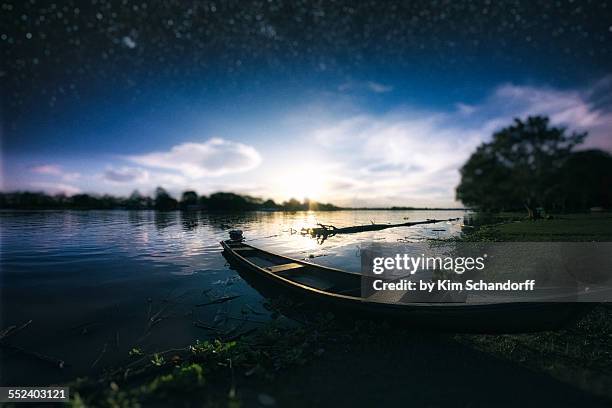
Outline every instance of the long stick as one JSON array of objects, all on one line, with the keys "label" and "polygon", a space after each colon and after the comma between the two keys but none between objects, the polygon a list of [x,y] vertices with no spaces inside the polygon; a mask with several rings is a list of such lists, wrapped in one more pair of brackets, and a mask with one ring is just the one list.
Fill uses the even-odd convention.
[{"label": "long stick", "polygon": [[461,218],[453,218],[441,220],[433,219],[424,221],[400,223],[398,224],[378,224],[362,225],[339,228],[332,225],[319,224],[320,228],[313,228],[303,229],[302,232],[315,236],[319,236],[332,235],[346,233],[354,233],[372,231],[377,231],[389,228],[415,226],[413,225],[431,224],[435,223],[459,220]]},{"label": "long stick", "polygon": [[0,340],[2,340],[24,329],[29,326],[32,322],[32,320],[30,320],[18,327],[15,325],[11,326],[6,329],[1,331],[0,334]]},{"label": "long stick", "polygon": [[199,304],[196,304],[195,307],[199,307],[228,302],[241,296],[242,295],[236,295],[232,296],[225,296],[208,302]]},{"label": "long stick", "polygon": [[25,349],[21,347],[13,345],[0,342],[0,347],[2,347],[13,350],[20,353],[24,355],[30,356],[49,363],[56,366],[56,367],[63,368],[67,365],[65,361],[33,351]]}]

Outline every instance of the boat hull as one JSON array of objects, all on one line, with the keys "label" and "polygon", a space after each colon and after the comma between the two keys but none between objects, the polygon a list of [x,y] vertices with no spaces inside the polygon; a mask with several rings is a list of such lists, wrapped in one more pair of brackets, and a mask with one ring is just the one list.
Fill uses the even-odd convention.
[{"label": "boat hull", "polygon": [[[263,268],[254,265],[223,242],[224,250],[223,254],[240,276],[266,298],[275,298],[282,297],[291,299],[293,305],[300,305],[300,313],[306,307],[311,311],[331,312],[339,317],[354,320],[370,319],[385,320],[410,328],[440,331],[479,333],[510,333],[542,331],[559,329],[583,316],[593,306],[585,303],[554,303],[550,302],[475,304],[437,303],[417,303],[409,304],[385,303],[369,301],[353,296],[343,296],[303,286],[279,277]],[[337,274],[337,270],[283,257],[288,260],[310,265]]]}]

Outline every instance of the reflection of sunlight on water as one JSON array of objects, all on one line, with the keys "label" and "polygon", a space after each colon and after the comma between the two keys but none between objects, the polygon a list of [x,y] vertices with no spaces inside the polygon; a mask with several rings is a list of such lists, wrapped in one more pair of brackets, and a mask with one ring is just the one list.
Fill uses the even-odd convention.
[{"label": "reflection of sunlight on water", "polygon": [[421,240],[427,238],[445,238],[460,233],[459,222],[396,228],[379,231],[331,236],[323,242],[300,234],[301,229],[314,226],[320,223],[339,227],[377,223],[399,223],[433,218],[442,219],[463,216],[463,211],[390,211],[280,212],[254,212],[238,214],[206,213],[158,213],[150,211],[126,212],[68,212],[27,213],[17,216],[3,213],[3,235],[7,244],[3,250],[6,257],[19,253],[35,264],[38,256],[41,261],[49,261],[41,253],[81,262],[102,262],[126,256],[161,266],[174,268],[174,273],[189,274],[201,272],[220,263],[220,241],[227,238],[228,230],[235,228],[243,229],[246,240],[267,250],[301,258],[315,257],[314,262],[331,263],[341,269],[349,253],[353,254],[361,245],[373,241],[392,242]]},{"label": "reflection of sunlight on water", "polygon": [[148,264],[151,271],[166,271],[171,274],[190,275],[226,268],[219,242],[227,238],[229,229],[242,229],[248,242],[266,250],[347,270],[358,270],[359,247],[373,241],[388,242],[417,241],[429,238],[446,238],[460,233],[460,222],[394,228],[380,231],[330,236],[323,242],[300,234],[301,229],[323,224],[341,227],[374,223],[398,223],[423,220],[431,218],[444,219],[463,216],[463,211],[382,211],[284,212],[212,213],[194,213],[139,211],[97,211],[83,212],[59,211],[61,212],[2,213],[3,257],[9,271],[29,273],[33,270],[47,268],[43,273],[54,274],[54,268],[77,266],[113,276],[114,270],[108,266],[127,258]]},{"label": "reflection of sunlight on water", "polygon": [[142,245],[148,245],[150,241],[149,238],[149,232],[145,229],[141,230],[135,234],[136,242]]}]

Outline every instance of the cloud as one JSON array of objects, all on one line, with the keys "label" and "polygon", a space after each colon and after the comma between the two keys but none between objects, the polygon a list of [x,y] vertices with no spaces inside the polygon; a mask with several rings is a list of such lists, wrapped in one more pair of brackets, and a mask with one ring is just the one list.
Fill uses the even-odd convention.
[{"label": "cloud", "polygon": [[31,172],[39,175],[61,177],[62,180],[67,181],[73,181],[81,177],[80,173],[76,172],[68,172],[64,170],[61,166],[54,164],[47,164],[43,165],[34,166],[30,168]]},{"label": "cloud", "polygon": [[470,115],[476,111],[476,107],[473,106],[468,104],[462,103],[458,103],[454,106],[456,106],[458,112],[463,115]]},{"label": "cloud", "polygon": [[80,193],[81,191],[79,188],[71,185],[61,183],[47,182],[31,182],[30,186],[35,189],[40,189],[50,194],[61,194],[72,195]]},{"label": "cloud", "polygon": [[392,86],[373,81],[349,81],[341,84],[337,88],[339,92],[360,91],[366,91],[376,93],[387,93],[393,91],[394,87]]},{"label": "cloud", "polygon": [[366,203],[370,205],[391,205],[454,206],[454,190],[460,179],[458,170],[479,144],[489,140],[494,132],[512,123],[513,119],[539,114],[549,116],[553,124],[566,126],[569,130],[590,131],[584,148],[599,148],[612,151],[612,115],[609,104],[601,103],[612,86],[612,80],[598,82],[590,88],[562,90],[554,88],[504,84],[496,88],[480,102],[467,104],[459,101],[451,111],[425,110],[409,107],[382,114],[361,113],[330,121],[311,132],[306,138],[315,141],[327,156],[333,157],[342,166],[333,174],[346,182],[336,184],[331,198],[342,205],[355,205]]},{"label": "cloud", "polygon": [[250,146],[240,143],[228,141],[220,138],[213,138],[203,143],[185,143],[177,145],[167,151],[155,152],[139,155],[129,156],[125,159],[140,165],[156,169],[170,170],[181,173],[191,179],[199,179],[203,177],[216,177],[234,173],[246,172],[255,168],[260,164],[262,160],[260,155],[256,149]]},{"label": "cloud", "polygon": [[371,81],[368,81],[366,85],[370,91],[377,93],[384,93],[389,92],[393,90],[393,87],[379,83]]},{"label": "cloud", "polygon": [[577,127],[587,128],[598,124],[601,120],[602,112],[594,108],[588,100],[588,92],[572,90],[568,91],[508,84],[498,88],[490,99],[491,106],[496,106],[495,102],[503,103],[503,108],[521,116],[540,114],[550,116],[552,123],[562,123]]},{"label": "cloud", "polygon": [[140,168],[128,167],[122,167],[117,169],[115,168],[110,168],[105,171],[103,175],[104,179],[111,182],[116,183],[141,183],[149,181],[149,173],[145,170]]},{"label": "cloud", "polygon": [[[366,98],[355,97],[348,91],[374,92],[366,82],[346,84],[344,96],[336,93],[333,102],[327,99],[295,110],[283,124],[278,141],[268,146],[276,159],[259,167],[263,160],[255,147],[219,138],[175,145],[166,150],[121,157],[124,161],[105,168],[103,163],[93,180],[85,172],[78,185],[88,191],[92,184],[98,182],[110,191],[126,193],[135,188],[147,193],[160,184],[176,195],[187,189],[194,189],[203,195],[218,190],[232,190],[259,196],[285,199],[288,193],[306,195],[311,191],[314,198],[342,205],[388,206],[393,205],[437,206],[456,206],[454,190],[459,181],[459,169],[479,144],[489,140],[494,132],[512,123],[514,118],[537,114],[547,115],[555,125],[565,125],[571,130],[589,130],[589,135],[584,147],[612,150],[612,76],[581,89],[560,89],[548,87],[507,83],[493,89],[479,101],[460,101],[444,109],[423,109],[406,106],[383,113],[372,112],[358,104]],[[73,193],[80,190],[69,181],[79,178],[79,174],[68,172],[58,164],[42,164],[29,168],[28,174],[37,176],[31,186],[55,192],[61,191]],[[302,168],[301,177],[295,177],[296,168]],[[247,172],[239,177],[232,175]]]},{"label": "cloud", "polygon": [[582,148],[597,148],[612,151],[612,100],[609,96],[612,92],[612,76],[607,76],[588,87],[580,89],[557,89],[546,87],[525,86],[512,84],[506,84],[498,87],[492,94],[476,107],[478,111],[478,117],[488,121],[488,128],[492,131],[506,125],[515,117],[523,118],[529,115],[547,115],[553,124],[565,126],[571,131],[588,131],[589,136]]},{"label": "cloud", "polygon": [[387,174],[391,173],[391,174],[407,170],[413,171],[417,171],[421,170],[421,167],[416,165],[391,164],[390,164],[389,163],[385,164],[374,164],[366,167],[365,170],[366,172],[378,174]]},{"label": "cloud", "polygon": [[63,173],[60,166],[58,165],[51,164],[47,164],[45,165],[41,165],[35,166],[30,169],[33,173],[45,175],[57,175],[55,176],[62,175],[62,172]]},{"label": "cloud", "polygon": [[[484,134],[472,129],[460,127],[453,123],[453,115],[413,110],[403,110],[383,115],[360,115],[342,120],[314,132],[314,140],[318,141],[328,154],[336,158],[343,166],[335,175],[344,177],[345,183],[335,185],[336,200],[345,204],[368,202],[374,205],[410,204],[415,205],[451,205],[454,195],[453,189],[458,182],[457,169],[482,140]],[[436,192],[428,191],[432,186],[436,186]],[[440,195],[444,200],[444,204],[440,204]],[[397,202],[397,195],[403,198]],[[393,191],[393,196],[386,197]]]}]

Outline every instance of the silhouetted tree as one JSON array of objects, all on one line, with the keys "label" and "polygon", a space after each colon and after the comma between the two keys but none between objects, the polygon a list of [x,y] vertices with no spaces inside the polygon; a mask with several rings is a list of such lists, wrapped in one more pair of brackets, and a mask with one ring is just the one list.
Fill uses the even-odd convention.
[{"label": "silhouetted tree", "polygon": [[197,207],[198,205],[198,196],[196,192],[194,191],[186,191],[182,193],[181,202],[181,209],[185,210],[191,208]]},{"label": "silhouetted tree", "polygon": [[210,195],[207,202],[207,208],[211,210],[255,210],[260,203],[248,196],[243,196],[232,193],[218,192]]},{"label": "silhouetted tree", "polygon": [[283,203],[283,207],[285,210],[292,211],[299,211],[304,210],[304,208],[302,204],[296,199],[295,198],[291,198],[290,200]]},{"label": "silhouetted tree", "polygon": [[145,209],[150,208],[150,198],[142,196],[138,190],[134,190],[130,195],[126,201],[126,208],[132,210]]},{"label": "silhouetted tree", "polygon": [[556,199],[551,205],[565,211],[589,209],[588,208],[595,207],[612,208],[612,156],[604,151],[593,149],[574,152],[567,160],[562,170],[560,179],[564,182],[559,187]]},{"label": "silhouetted tree", "polygon": [[71,197],[72,207],[76,209],[99,209],[99,206],[95,198],[87,194],[76,194]]},{"label": "silhouetted tree", "polygon": [[167,191],[161,187],[157,187],[155,191],[155,209],[158,210],[167,211],[172,210],[176,210],[178,206],[177,200],[171,197]]},{"label": "silhouetted tree", "polygon": [[279,209],[280,207],[280,206],[270,199],[268,199],[261,204],[262,209],[268,210],[272,210]]},{"label": "silhouetted tree", "polygon": [[208,208],[209,198],[206,196],[200,196],[198,200],[198,202],[200,206],[202,209],[206,209]]},{"label": "silhouetted tree", "polygon": [[462,180],[456,190],[456,197],[466,205],[473,206],[486,210],[516,209],[522,207],[526,208],[530,218],[538,217],[537,208],[549,204],[558,193],[561,180],[561,171],[575,146],[582,143],[587,134],[574,132],[568,135],[564,127],[550,127],[548,117],[536,116],[529,117],[524,121],[516,119],[512,125],[494,133],[491,142],[481,144],[460,170]]}]

